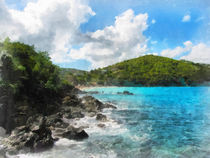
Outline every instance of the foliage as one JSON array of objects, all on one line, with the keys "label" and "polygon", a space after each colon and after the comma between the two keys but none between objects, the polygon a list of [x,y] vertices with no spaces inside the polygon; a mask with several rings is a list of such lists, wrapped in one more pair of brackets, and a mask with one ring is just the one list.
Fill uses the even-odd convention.
[{"label": "foliage", "polygon": [[68,81],[68,78],[72,77],[72,80],[76,81],[76,84],[89,85],[103,85],[132,86],[194,86],[202,84],[206,82],[206,81],[210,81],[210,66],[203,64],[196,64],[192,62],[181,60],[176,60],[164,57],[150,55],[140,57],[122,62],[100,69],[93,70],[79,75],[74,75],[70,73],[65,75],[65,77]]},{"label": "foliage", "polygon": [[5,53],[1,57],[1,66],[2,76],[1,85],[12,87],[16,100],[21,100],[26,99],[30,102],[31,106],[36,106],[39,111],[46,112],[48,104],[53,104],[54,100],[59,97],[60,91],[65,84],[65,81],[62,81],[59,75],[60,71],[60,68],[52,64],[48,55],[47,52],[36,52],[35,47],[31,46],[18,42],[10,42],[7,38],[4,42],[0,43],[0,51]]}]

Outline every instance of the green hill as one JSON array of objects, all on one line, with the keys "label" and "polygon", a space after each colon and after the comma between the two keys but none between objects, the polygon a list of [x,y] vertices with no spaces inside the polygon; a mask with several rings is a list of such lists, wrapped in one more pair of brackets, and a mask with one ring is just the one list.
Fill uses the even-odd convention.
[{"label": "green hill", "polygon": [[208,81],[210,81],[210,65],[194,63],[192,62],[181,60],[176,60],[164,57],[151,55],[147,55],[141,57],[121,62],[107,67],[94,70],[87,72],[83,72],[79,74],[75,74],[71,75],[65,74],[65,78],[69,81],[70,76],[75,79],[70,80],[70,81],[74,80],[74,84],[78,85],[95,86],[99,85],[108,86],[116,85],[117,86],[195,86],[208,84]]}]

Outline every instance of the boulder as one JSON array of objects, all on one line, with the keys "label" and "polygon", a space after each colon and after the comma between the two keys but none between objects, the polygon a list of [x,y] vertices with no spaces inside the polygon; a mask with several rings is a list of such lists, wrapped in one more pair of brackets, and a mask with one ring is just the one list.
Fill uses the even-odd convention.
[{"label": "boulder", "polygon": [[[8,145],[17,150],[28,148],[33,152],[42,151],[52,147],[54,143],[54,139],[52,138],[52,134],[50,129],[46,126],[46,120],[44,117],[38,116],[36,117],[38,118],[33,117],[29,118],[27,122],[27,125],[25,126],[16,127],[12,132],[10,136],[8,137],[6,141]],[[31,120],[34,119],[34,121]]]},{"label": "boulder", "polygon": [[82,99],[82,103],[84,104],[84,108],[85,108],[87,112],[98,112],[102,110],[103,108],[103,103],[91,96],[84,96]]},{"label": "boulder", "polygon": [[107,117],[104,115],[99,113],[98,115],[97,113],[96,120],[103,121],[103,122],[107,121]]},{"label": "boulder", "polygon": [[51,115],[46,118],[46,125],[52,129],[56,127],[63,128],[67,128],[68,127],[68,123],[65,123],[62,119],[63,114],[61,113],[56,113],[58,114]]},{"label": "boulder", "polygon": [[72,94],[68,94],[67,96],[63,98],[62,104],[65,106],[78,106],[80,104],[80,100],[77,96]]},{"label": "boulder", "polygon": [[97,126],[101,128],[105,128],[105,124],[98,124]]},{"label": "boulder", "polygon": [[60,129],[55,130],[55,136],[61,137],[69,139],[77,140],[81,140],[89,137],[87,133],[86,133],[82,127],[78,128],[72,127],[74,126],[69,126],[66,130]]},{"label": "boulder", "polygon": [[106,103],[102,106],[105,108],[117,109],[117,107],[111,104],[107,103]]}]

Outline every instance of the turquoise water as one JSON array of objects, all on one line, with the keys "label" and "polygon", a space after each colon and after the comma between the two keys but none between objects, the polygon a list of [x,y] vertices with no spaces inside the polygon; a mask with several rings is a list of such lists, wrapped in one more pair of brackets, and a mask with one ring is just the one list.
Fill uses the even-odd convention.
[{"label": "turquoise water", "polygon": [[[66,139],[59,140],[52,149],[42,153],[22,153],[17,156],[21,158],[210,158],[210,88],[204,87],[176,87],[164,88],[160,87],[154,88],[116,88],[95,88],[89,89],[86,91],[98,91],[101,93],[93,95],[93,96],[104,102],[110,102],[116,105],[118,109],[116,110],[107,109],[103,112],[109,117],[109,122],[102,122],[107,126],[104,128],[97,127],[98,121],[90,117],[86,117],[76,122],[83,124],[89,123],[89,128],[85,129],[89,135],[88,139],[79,142],[75,141],[70,141]],[[122,95],[116,93],[118,92],[122,92],[126,90],[135,94],[133,95]]]},{"label": "turquoise water", "polygon": [[[115,157],[130,158],[205,158],[210,157],[210,88],[204,87],[174,87],[166,88],[168,87],[146,88],[134,88],[130,87],[126,88],[117,88],[113,87],[111,88],[96,88],[90,89],[87,91],[98,91],[101,93],[93,95],[93,96],[100,100],[105,102],[109,101],[115,104],[119,109],[112,111],[111,117],[119,123],[123,125],[123,128],[128,129],[121,133],[119,128],[119,134],[114,136],[106,135],[100,138],[96,136],[93,141],[98,145],[91,144],[87,150],[93,150],[97,147],[97,151],[105,154],[110,151],[115,152]],[[134,93],[134,95],[120,95],[116,92],[122,92],[125,90]]]}]

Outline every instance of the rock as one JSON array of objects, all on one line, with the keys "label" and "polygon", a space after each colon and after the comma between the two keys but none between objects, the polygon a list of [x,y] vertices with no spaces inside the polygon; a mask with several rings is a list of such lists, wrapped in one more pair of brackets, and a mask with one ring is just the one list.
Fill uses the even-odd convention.
[{"label": "rock", "polygon": [[101,114],[97,114],[96,119],[96,120],[103,121],[103,122],[107,121],[107,117],[105,115]]},{"label": "rock", "polygon": [[67,96],[63,98],[62,104],[65,106],[78,106],[80,104],[80,100],[77,96],[72,94],[68,94]]},{"label": "rock", "polygon": [[71,112],[73,113],[65,114],[64,117],[66,117],[68,119],[79,118],[83,118],[85,115],[80,112]]},{"label": "rock", "polygon": [[105,124],[98,124],[97,126],[101,128],[105,128]]},{"label": "rock", "polygon": [[99,92],[97,91],[89,91],[86,93],[91,94],[99,94]]},{"label": "rock", "polygon": [[[44,117],[39,116],[37,117],[32,117],[28,119],[27,124],[26,126],[22,126],[18,127],[13,130],[11,135],[8,137],[7,142],[9,145],[17,150],[28,148],[31,149],[29,150],[35,152],[38,151],[42,151],[44,150],[52,147],[54,143],[54,139],[52,138],[52,134],[50,129],[46,126],[46,121]],[[34,121],[31,120],[34,119]]]},{"label": "rock", "polygon": [[51,115],[46,118],[46,124],[48,127],[55,128],[55,127],[66,128],[68,127],[68,123],[65,123],[62,119],[62,113],[56,113],[58,114]]},{"label": "rock", "polygon": [[128,91],[124,91],[122,92],[117,92],[117,94],[130,95],[134,95],[134,94]]},{"label": "rock", "polygon": [[89,117],[93,117],[97,115],[96,114],[95,112],[91,112],[87,114]]},{"label": "rock", "polygon": [[86,96],[82,98],[82,103],[84,104],[84,108],[85,108],[87,112],[98,112],[102,110],[103,108],[103,103],[91,96]]},{"label": "rock", "polygon": [[57,131],[56,136],[58,136],[69,139],[80,140],[84,139],[89,137],[87,133],[84,131],[82,127],[78,128],[72,127],[74,126],[70,126],[64,131],[60,131],[62,130]]},{"label": "rock", "polygon": [[117,107],[111,104],[107,103],[106,103],[103,105],[104,107],[105,108],[117,109]]}]

